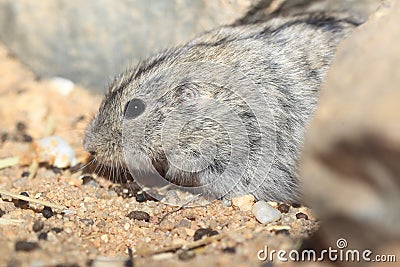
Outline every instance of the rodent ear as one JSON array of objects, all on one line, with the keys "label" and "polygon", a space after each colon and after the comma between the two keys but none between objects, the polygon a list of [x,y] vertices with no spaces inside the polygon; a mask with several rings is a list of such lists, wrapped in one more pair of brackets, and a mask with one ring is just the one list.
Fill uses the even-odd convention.
[{"label": "rodent ear", "polygon": [[142,100],[137,98],[134,98],[127,102],[124,109],[124,118],[127,119],[133,119],[137,117],[142,114],[145,110],[145,104]]}]

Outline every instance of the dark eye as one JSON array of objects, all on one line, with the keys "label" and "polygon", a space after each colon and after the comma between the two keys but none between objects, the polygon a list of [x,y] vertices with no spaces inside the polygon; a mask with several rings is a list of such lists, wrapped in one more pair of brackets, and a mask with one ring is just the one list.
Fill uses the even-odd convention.
[{"label": "dark eye", "polygon": [[124,117],[127,119],[133,119],[137,117],[143,113],[145,109],[145,104],[142,100],[134,98],[134,99],[131,100],[126,104],[124,112]]}]

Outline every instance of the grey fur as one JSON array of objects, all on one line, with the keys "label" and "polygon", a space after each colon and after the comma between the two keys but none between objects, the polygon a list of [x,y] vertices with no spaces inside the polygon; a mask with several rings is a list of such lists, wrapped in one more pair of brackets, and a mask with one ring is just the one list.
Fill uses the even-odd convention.
[{"label": "grey fur", "polygon": [[[128,168],[145,172],[153,168],[173,183],[196,186],[212,183],[203,189],[204,194],[229,197],[251,193],[258,199],[281,201],[299,201],[301,195],[297,179],[297,163],[306,126],[316,107],[318,92],[339,41],[354,28],[355,24],[345,16],[312,14],[287,18],[279,17],[264,23],[221,27],[199,36],[186,44],[163,52],[145,61],[135,68],[127,70],[114,80],[97,113],[86,129],[84,144],[85,150],[93,152],[100,163],[118,168]],[[147,106],[145,112],[133,120],[124,120],[124,111],[127,104],[133,98],[140,98]],[[207,139],[205,153],[212,153],[204,156],[199,146],[202,139]],[[243,125],[236,125],[227,110],[232,112]],[[244,161],[232,157],[241,153],[248,156]],[[200,118],[196,122],[184,124],[196,115]],[[240,141],[236,147],[231,147],[236,138]],[[236,168],[229,170],[230,163],[238,164]],[[199,71],[203,80],[196,76],[197,66]],[[168,119],[172,113],[174,120]],[[244,127],[240,131],[234,127]],[[230,74],[234,74],[236,78],[231,78]],[[179,149],[175,144],[179,140]],[[238,78],[243,73],[246,77]],[[124,152],[129,151],[128,158]],[[211,119],[205,117],[208,113]]]}]

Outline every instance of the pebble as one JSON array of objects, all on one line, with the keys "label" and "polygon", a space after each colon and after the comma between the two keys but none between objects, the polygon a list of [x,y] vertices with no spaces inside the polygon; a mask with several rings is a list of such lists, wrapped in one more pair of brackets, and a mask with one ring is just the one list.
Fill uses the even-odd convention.
[{"label": "pebble", "polygon": [[225,253],[234,254],[236,253],[236,248],[234,247],[227,247],[223,249],[224,254]]},{"label": "pebble", "polygon": [[41,220],[36,220],[34,223],[32,228],[34,232],[38,232],[42,230],[44,227],[44,222]]},{"label": "pebble", "polygon": [[185,218],[183,218],[183,219],[179,221],[178,226],[179,227],[190,228],[191,226],[191,221]]},{"label": "pebble", "polygon": [[52,230],[50,231],[52,231],[57,234],[62,232],[63,230],[63,229],[58,227],[54,227],[50,229]]},{"label": "pebble", "polygon": [[45,206],[42,211],[43,216],[47,219],[51,218],[54,214],[51,208],[52,207]]},{"label": "pebble", "polygon": [[80,223],[81,222],[87,226],[93,225],[94,223],[95,222],[91,219],[90,219],[82,218],[84,219],[80,219]]},{"label": "pebble", "polygon": [[286,204],[281,204],[276,208],[282,213],[288,213],[290,208],[290,206]]},{"label": "pebble", "polygon": [[22,141],[28,143],[32,142],[33,140],[32,136],[29,135],[24,133],[23,135],[22,133]]},{"label": "pebble", "polygon": [[136,220],[140,220],[144,221],[149,222],[150,218],[150,216],[147,212],[141,211],[134,211],[130,212],[127,216],[128,218]]},{"label": "pebble", "polygon": [[243,196],[232,198],[232,206],[239,208],[239,210],[244,211],[249,211],[253,208],[252,207],[254,204],[255,199],[253,195],[245,195]]},{"label": "pebble", "polygon": [[9,138],[9,134],[5,132],[3,133],[1,133],[0,139],[1,143],[2,143],[6,142]]},{"label": "pebble", "polygon": [[71,80],[61,77],[54,77],[49,79],[51,83],[60,94],[65,96],[70,94],[73,89],[74,89],[75,85]]},{"label": "pebble", "polygon": [[57,167],[53,167],[52,170],[54,174],[62,174],[62,169],[61,169]]},{"label": "pebble", "polygon": [[195,257],[195,253],[193,251],[189,250],[182,250],[182,251],[178,253],[178,258],[183,261],[186,261],[191,259]]},{"label": "pebble", "polygon": [[197,230],[196,231],[194,234],[194,241],[200,240],[201,239],[205,236],[209,236],[208,237],[220,234],[218,232],[218,231],[210,229],[211,228],[201,228]]},{"label": "pebble", "polygon": [[70,166],[74,166],[77,162],[74,151],[67,141],[61,137],[57,136],[50,136],[37,140],[34,144],[35,150],[37,154],[39,162],[43,162],[48,163],[55,167],[61,168],[65,168]]},{"label": "pebble", "polygon": [[26,124],[24,122],[18,121],[20,122],[17,122],[15,126],[16,130],[20,132],[24,132],[27,128]]},{"label": "pebble", "polygon": [[47,240],[48,234],[47,232],[42,232],[38,235],[38,239],[41,240]]},{"label": "pebble", "polygon": [[[24,200],[18,199],[16,206],[20,208],[28,208],[29,202]],[[20,195],[24,196],[29,197],[29,194],[26,192],[21,192]]]},{"label": "pebble", "polygon": [[124,230],[127,231],[130,229],[130,224],[129,223],[125,223],[124,226]]},{"label": "pebble", "polygon": [[15,244],[15,251],[22,251],[29,252],[39,248],[39,245],[35,242],[21,241],[17,241]]},{"label": "pebble", "polygon": [[281,218],[282,215],[280,211],[274,208],[264,201],[259,201],[254,204],[254,205],[252,209],[252,212],[256,218],[260,223],[265,224],[272,222],[277,221]]},{"label": "pebble", "polygon": [[147,199],[146,194],[142,193],[138,193],[136,196],[136,201],[140,203],[147,201]]},{"label": "pebble", "polygon": [[29,177],[30,173],[29,171],[24,171],[21,175],[22,179],[24,177]]},{"label": "pebble", "polygon": [[99,186],[99,185],[95,179],[90,175],[84,175],[79,178],[82,180],[82,185],[89,185],[93,187],[94,188],[100,187]]},{"label": "pebble", "polygon": [[308,220],[309,219],[307,214],[300,212],[296,214],[296,218],[299,219],[303,219]]}]

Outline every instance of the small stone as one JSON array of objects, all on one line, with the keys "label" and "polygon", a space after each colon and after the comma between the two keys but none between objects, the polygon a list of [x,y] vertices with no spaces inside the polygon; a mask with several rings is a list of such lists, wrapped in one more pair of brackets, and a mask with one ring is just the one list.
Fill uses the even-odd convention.
[{"label": "small stone", "polygon": [[173,222],[169,219],[164,219],[160,224],[160,225],[162,228],[163,229],[167,231],[169,231],[175,228],[175,223]]},{"label": "small stone", "polygon": [[296,214],[296,218],[299,219],[303,219],[308,220],[309,219],[307,214],[300,212]]},{"label": "small stone", "polygon": [[38,232],[42,230],[44,227],[44,222],[40,220],[36,220],[34,223],[32,228],[34,232]]},{"label": "small stone", "polygon": [[252,207],[254,204],[255,199],[253,195],[243,195],[245,196],[235,197],[237,198],[232,198],[232,206],[239,208],[239,210],[244,211],[249,211],[253,208]]},{"label": "small stone", "polygon": [[83,218],[85,219],[80,219],[80,223],[81,222],[87,226],[93,225],[94,223],[95,222],[91,219],[87,219]]},{"label": "small stone", "polygon": [[124,226],[124,230],[127,231],[130,229],[130,224],[129,223],[125,223]]},{"label": "small stone", "polygon": [[[22,208],[25,209],[29,207],[29,202],[24,200],[18,199],[18,201],[16,203],[16,207]],[[29,194],[26,192],[21,192],[20,195],[24,196],[29,197]]]},{"label": "small stone", "polygon": [[78,162],[75,156],[75,152],[65,139],[61,137],[57,136],[49,136],[44,138],[37,140],[34,144],[35,151],[37,155],[37,158],[40,163],[46,163],[54,167],[61,168],[65,168],[73,166]]},{"label": "small stone", "polygon": [[178,253],[178,258],[183,261],[186,261],[194,258],[195,257],[195,253],[193,251],[189,250],[182,250],[182,251]]},{"label": "small stone", "polygon": [[4,132],[0,134],[0,142],[2,143],[6,142],[9,138],[9,133],[5,132]]},{"label": "small stone", "polygon": [[190,228],[191,226],[191,221],[185,218],[181,220],[180,220],[178,224],[178,227]]},{"label": "small stone", "polygon": [[226,253],[232,254],[236,253],[236,248],[234,247],[227,247],[223,249],[223,252]]},{"label": "small stone", "polygon": [[46,206],[45,206],[42,211],[43,216],[47,219],[48,219],[54,215],[52,209],[50,207]]},{"label": "small stone", "polygon": [[147,198],[145,193],[138,193],[136,196],[136,201],[140,203],[147,201]]},{"label": "small stone", "polygon": [[22,141],[28,143],[32,142],[33,140],[32,136],[29,135],[24,133],[22,136]]},{"label": "small stone", "polygon": [[86,185],[91,184],[92,186],[95,185],[97,186],[97,184],[95,180],[92,176],[88,175],[82,175],[84,176],[80,177],[82,181],[82,185]]},{"label": "small stone", "polygon": [[278,204],[280,205],[276,208],[282,213],[288,213],[290,208],[290,206],[286,204]]},{"label": "small stone", "polygon": [[187,235],[191,237],[194,236],[195,232],[195,230],[187,228],[184,228],[185,231]]},{"label": "small stone", "polygon": [[17,122],[15,126],[16,130],[20,132],[24,132],[27,128],[26,124],[24,122],[18,121],[20,122]]},{"label": "small stone", "polygon": [[126,198],[130,198],[134,196],[134,191],[129,188],[127,188],[127,186],[129,187],[129,184],[125,184],[123,185],[119,185],[110,187],[111,190],[115,192],[116,192],[117,195],[120,196],[125,199]]},{"label": "small stone", "polygon": [[57,167],[53,167],[52,170],[54,174],[61,174],[62,173],[62,169]]},{"label": "small stone", "polygon": [[38,235],[38,239],[41,240],[47,240],[48,234],[47,232],[42,232]]},{"label": "small stone", "polygon": [[29,177],[30,173],[29,171],[24,171],[21,175],[22,178],[27,177]]},{"label": "small stone", "polygon": [[260,223],[265,224],[272,222],[277,221],[280,219],[282,215],[280,211],[274,208],[264,201],[259,201],[254,204],[254,205],[252,209],[252,212]]},{"label": "small stone", "polygon": [[52,242],[57,242],[58,240],[56,236],[57,235],[55,235],[51,232],[47,232],[47,240],[51,241]]},{"label": "small stone", "polygon": [[213,230],[209,228],[201,228],[197,230],[196,231],[194,234],[194,241],[200,240],[201,239],[205,236],[211,237],[209,236],[217,235],[219,234],[218,231]]},{"label": "small stone", "polygon": [[17,241],[15,244],[15,251],[22,251],[29,252],[39,248],[39,245],[35,242],[21,241]]},{"label": "small stone", "polygon": [[57,234],[63,231],[63,229],[58,227],[55,227],[51,228],[51,230],[52,231]]},{"label": "small stone", "polygon": [[74,89],[75,85],[71,80],[61,77],[54,77],[49,79],[51,83],[58,92],[62,95],[66,96],[70,94],[73,89]]},{"label": "small stone", "polygon": [[136,220],[140,220],[144,221],[149,222],[150,216],[147,212],[141,211],[134,211],[130,212],[127,216],[128,218]]}]

